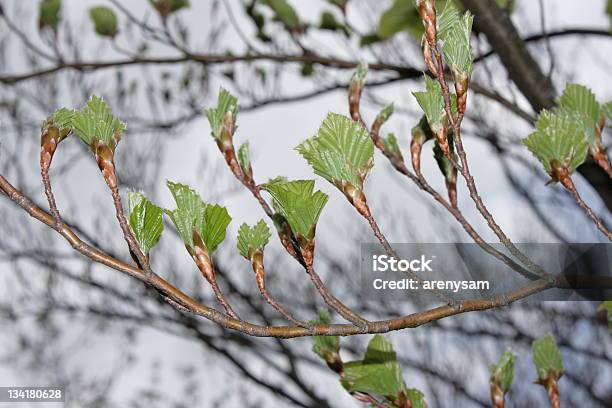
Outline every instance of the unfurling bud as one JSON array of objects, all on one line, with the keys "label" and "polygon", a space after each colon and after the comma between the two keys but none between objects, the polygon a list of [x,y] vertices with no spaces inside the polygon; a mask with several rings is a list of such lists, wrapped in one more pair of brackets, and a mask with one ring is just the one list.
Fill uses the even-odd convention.
[{"label": "unfurling bud", "polygon": [[351,184],[344,181],[341,186],[339,186],[341,190],[349,201],[357,210],[363,217],[369,218],[371,214],[369,208],[367,204],[366,198],[362,191]]},{"label": "unfurling bud", "polygon": [[421,19],[423,23],[427,40],[431,44],[435,44],[437,41],[436,12],[435,5],[435,0],[417,0],[416,5]]},{"label": "unfurling bud", "polygon": [[420,166],[421,168],[421,153],[423,144],[428,140],[427,134],[423,128],[423,126],[428,126],[427,121],[422,119],[419,123],[413,127],[411,132],[412,138],[410,146],[412,167],[417,175],[421,173]]},{"label": "unfurling bud", "polygon": [[449,157],[451,153],[450,152],[450,148],[448,143],[447,136],[448,132],[446,126],[441,126],[436,129],[432,129],[435,136],[437,142],[444,156]]},{"label": "unfurling bud", "polygon": [[431,48],[427,39],[425,35],[423,35],[421,43],[421,48],[424,59],[428,69],[434,77],[437,77],[438,71],[436,63],[431,51]]},{"label": "unfurling bud", "polygon": [[114,157],[114,152],[110,147],[96,139],[92,143],[92,147],[97,163],[108,186],[112,189],[116,188],[118,184],[115,169],[113,157]]},{"label": "unfurling bud", "polygon": [[294,244],[292,237],[292,232],[290,227],[286,219],[279,213],[275,213],[272,218],[277,230],[280,241],[283,246],[288,253],[294,258],[298,259]]},{"label": "unfurling bud", "polygon": [[242,172],[238,161],[236,155],[233,143],[233,136],[236,128],[235,125],[235,119],[232,113],[229,111],[224,114],[220,129],[220,137],[216,140],[219,149],[223,155],[234,176],[240,180],[242,179]]},{"label": "unfurling bud", "polygon": [[348,96],[350,116],[354,121],[362,123],[360,112],[360,104],[361,94],[363,90],[368,69],[368,65],[364,62],[360,62],[356,70],[351,79]]},{"label": "unfurling bud", "polygon": [[260,249],[256,251],[252,251],[249,255],[252,268],[255,274],[256,282],[259,289],[262,294],[266,292],[265,285],[265,271],[263,259],[263,253]]},{"label": "unfurling bud", "polygon": [[605,148],[599,143],[596,148],[591,148],[590,153],[593,159],[596,163],[599,166],[610,175],[612,171],[612,167],[608,158],[606,154]]}]

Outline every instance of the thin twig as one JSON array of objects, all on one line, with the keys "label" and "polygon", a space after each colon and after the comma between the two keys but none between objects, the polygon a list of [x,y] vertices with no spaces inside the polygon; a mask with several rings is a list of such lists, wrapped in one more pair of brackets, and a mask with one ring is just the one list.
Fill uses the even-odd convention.
[{"label": "thin twig", "polygon": [[571,177],[568,175],[567,177],[563,177],[559,180],[566,189],[567,189],[578,204],[584,211],[597,227],[608,239],[608,240],[612,241],[612,234],[606,227],[603,222],[594,212],[584,201],[579,193],[576,188]]}]

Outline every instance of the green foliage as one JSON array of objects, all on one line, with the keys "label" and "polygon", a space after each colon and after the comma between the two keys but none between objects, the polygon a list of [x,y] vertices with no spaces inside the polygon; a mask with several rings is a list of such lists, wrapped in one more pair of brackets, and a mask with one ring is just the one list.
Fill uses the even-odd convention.
[{"label": "green foliage", "polygon": [[[383,39],[387,39],[399,32],[403,31],[407,31],[416,39],[420,41],[424,31],[423,26],[416,8],[414,0],[395,0],[390,8],[381,15],[378,26],[378,34]],[[444,1],[438,1],[440,7]]]},{"label": "green foliage", "polygon": [[274,209],[286,219],[294,234],[309,239],[314,238],[314,234],[317,222],[323,208],[327,202],[328,196],[320,191],[314,192],[314,180],[303,180],[287,181],[278,177],[261,186],[262,189],[270,193],[272,197]]},{"label": "green foliage", "polygon": [[413,94],[420,106],[424,112],[430,127],[436,134],[444,125],[445,112],[444,107],[445,105],[441,87],[438,82],[424,75],[426,90],[419,92],[413,92]]},{"label": "green foliage", "polygon": [[351,81],[352,84],[358,87],[363,87],[365,83],[366,78],[368,71],[368,65],[364,61],[360,61],[356,68],[356,69],[352,76]]},{"label": "green foliage", "polygon": [[129,223],[138,244],[143,253],[147,255],[150,251],[158,242],[163,231],[163,210],[151,202],[142,194],[140,193],[128,192],[128,203]]},{"label": "green foliage", "polygon": [[[448,158],[443,152],[436,139],[433,149],[434,154],[434,158],[441,172],[444,176],[446,180],[453,181],[456,179],[456,169]],[[452,133],[450,130],[447,135],[447,139],[449,147],[450,152],[455,158],[456,161],[457,158],[454,152],[454,143]]]},{"label": "green foliage", "polygon": [[270,230],[266,223],[262,220],[261,220],[252,227],[244,223],[240,226],[237,242],[237,247],[240,253],[244,258],[249,259],[251,254],[256,251],[263,251],[268,242],[271,235]]},{"label": "green foliage", "polygon": [[363,182],[373,166],[373,159],[374,147],[367,131],[356,122],[345,116],[333,113],[329,113],[319,129],[316,135],[301,144],[295,148],[307,161],[312,167],[314,172],[339,187],[345,182],[360,190],[363,190]]},{"label": "green foliage", "polygon": [[347,29],[345,25],[336,20],[335,16],[332,12],[328,11],[324,11],[321,15],[320,19],[319,28],[321,29],[333,31],[342,31],[346,33]]},{"label": "green foliage", "polygon": [[440,17],[439,28],[440,26],[439,38],[443,41],[442,50],[447,63],[455,75],[457,73],[464,77],[469,78],[471,74],[473,66],[473,56],[470,41],[473,20],[473,16],[468,12],[460,15],[453,2],[449,0]]},{"label": "green foliage", "polygon": [[61,18],[61,13],[60,15],[62,0],[42,0],[39,4],[39,28],[49,27],[55,31],[57,31]]},{"label": "green foliage", "polygon": [[514,363],[516,358],[515,354],[510,351],[506,351],[499,360],[497,364],[491,365],[490,370],[491,375],[489,380],[493,383],[498,384],[504,393],[508,391],[512,383],[514,374]]},{"label": "green foliage", "polygon": [[594,147],[599,144],[599,138],[597,130],[597,124],[601,116],[600,106],[593,92],[588,88],[584,86],[570,83],[566,85],[563,93],[559,99],[559,111],[571,117],[576,123],[580,125],[585,135],[590,146]]},{"label": "green foliage", "polygon": [[394,104],[390,103],[381,110],[377,116],[376,120],[378,120],[382,123],[384,123],[389,120],[389,119],[393,114],[395,110]]},{"label": "green foliage", "polygon": [[544,110],[540,115],[536,124],[536,130],[527,137],[523,142],[527,147],[540,161],[544,167],[547,173],[552,174],[552,163],[556,162],[566,167],[570,173],[583,163],[586,157],[588,147],[583,133],[579,125],[574,122],[570,117],[561,113],[554,113]]},{"label": "green foliage", "polygon": [[406,390],[400,366],[397,360],[396,354],[391,343],[380,335],[375,335],[369,343],[363,360],[357,361],[349,362],[344,365],[344,371],[345,375],[341,382],[345,389],[351,392],[360,392],[372,394],[377,396],[394,398],[401,392]]},{"label": "green foliage", "polygon": [[606,119],[608,122],[612,122],[612,101],[610,101],[602,105],[602,114]]},{"label": "green foliage", "polygon": [[405,394],[408,399],[411,403],[411,407],[414,408],[427,408],[427,404],[426,403],[424,394],[419,390],[417,389],[407,389],[406,391],[405,389]]},{"label": "green foliage", "polygon": [[310,62],[306,62],[301,65],[301,69],[300,71],[301,75],[305,77],[309,77],[313,75],[315,70],[314,65],[314,64]]},{"label": "green foliage", "polygon": [[382,41],[385,40],[377,33],[367,33],[369,34],[365,34],[360,37],[359,46],[362,47],[366,47]]},{"label": "green foliage", "polygon": [[96,33],[102,36],[114,37],[118,32],[118,20],[116,15],[113,10],[107,7],[99,6],[90,9],[89,13],[95,29]]},{"label": "green foliage", "polygon": [[383,138],[383,142],[385,151],[394,156],[402,158],[402,154],[395,135],[393,133],[389,133],[387,137]]},{"label": "green foliage", "polygon": [[68,136],[73,129],[74,124],[73,124],[76,111],[72,109],[61,108],[57,110],[45,120],[42,126],[42,130],[46,131],[53,127],[59,131],[58,136],[58,142]]},{"label": "green foliage", "polygon": [[249,143],[245,142],[239,147],[237,155],[239,164],[242,170],[243,174],[251,174],[251,168],[249,148]]},{"label": "green foliage", "polygon": [[600,305],[599,310],[604,310],[607,314],[607,319],[609,328],[612,330],[612,301],[605,301]]},{"label": "green foliage", "polygon": [[296,11],[287,0],[262,0],[261,2],[271,8],[274,13],[274,19],[279,22],[283,24],[288,30],[299,30],[302,26],[298,15]]},{"label": "green foliage", "polygon": [[550,377],[557,381],[563,374],[564,370],[563,363],[560,352],[552,335],[549,334],[533,342],[532,347],[533,361],[536,367],[538,375],[540,380],[545,380]]},{"label": "green foliage", "polygon": [[184,8],[189,8],[191,5],[189,0],[149,0],[149,2],[162,16],[166,16],[170,14],[178,11]]},{"label": "green foliage", "polygon": [[[313,344],[312,351],[326,361],[331,361],[330,356],[339,352],[340,344],[340,338],[337,336],[315,336],[312,338]],[[328,310],[324,309],[320,309],[318,314],[317,319],[310,321],[309,324],[331,324],[331,318]]]},{"label": "green foliage", "polygon": [[194,231],[199,234],[209,253],[213,253],[221,242],[225,239],[226,229],[232,219],[225,208],[218,205],[205,204],[197,192],[182,184],[168,181],[167,185],[173,196],[177,205],[176,210],[166,210],[185,245],[191,248],[194,246],[193,235]]},{"label": "green foliage", "polygon": [[100,97],[93,95],[84,107],[74,114],[73,123],[75,133],[80,137],[83,142],[90,146],[96,140],[103,143],[113,149],[114,149],[123,132],[126,128],[125,124],[115,117],[113,115],[105,101]]},{"label": "green foliage", "polygon": [[224,89],[222,87],[219,92],[217,104],[215,108],[206,109],[204,112],[210,124],[212,136],[217,140],[220,138],[223,124],[223,119],[226,114],[231,114],[234,124],[238,113],[238,107],[237,98]]}]

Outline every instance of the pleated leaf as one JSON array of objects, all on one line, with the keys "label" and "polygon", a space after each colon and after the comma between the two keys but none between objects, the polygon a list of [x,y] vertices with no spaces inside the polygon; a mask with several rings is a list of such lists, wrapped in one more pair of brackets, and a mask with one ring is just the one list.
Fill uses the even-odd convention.
[{"label": "pleated leaf", "polygon": [[443,126],[443,121],[445,113],[444,108],[444,100],[441,87],[438,82],[426,76],[424,76],[425,85],[426,87],[425,91],[417,92],[412,92],[423,111],[432,130],[437,129]]},{"label": "pleated leaf", "polygon": [[[84,143],[91,145],[94,140],[98,140],[110,147],[114,146],[121,136],[122,132],[126,129],[126,125],[113,115],[105,101],[100,97],[93,95],[84,107],[74,114],[73,123],[74,130]],[[70,115],[66,111],[65,115]]]},{"label": "pleated leaf", "polygon": [[534,341],[532,347],[533,361],[536,367],[538,375],[540,380],[546,380],[549,376],[556,380],[558,380],[563,374],[564,370],[562,358],[560,352],[552,335],[547,335]]},{"label": "pleated leaf", "polygon": [[221,135],[221,131],[224,115],[229,112],[232,116],[235,122],[238,112],[238,107],[237,98],[221,87],[218,97],[217,106],[213,108],[207,109],[204,112],[210,124],[212,136],[217,140]]},{"label": "pleated leaf", "polygon": [[329,113],[319,129],[316,135],[300,144],[296,149],[312,167],[316,174],[335,184],[347,182],[359,189],[363,189],[363,182],[373,166],[373,160],[374,146],[367,131],[354,121],[346,116],[333,113]]},{"label": "pleated leaf", "polygon": [[425,396],[420,390],[416,389],[406,389],[405,393],[408,399],[411,403],[411,407],[414,408],[427,408],[427,405],[425,400]]},{"label": "pleated leaf", "polygon": [[102,36],[114,37],[118,32],[118,20],[116,15],[114,11],[108,7],[98,6],[90,9],[89,13],[95,29],[96,33]]},{"label": "pleated leaf", "polygon": [[246,142],[239,147],[237,155],[238,155],[238,161],[241,168],[244,174],[248,174],[251,167],[249,149],[249,144],[250,143]]},{"label": "pleated leaf", "polygon": [[175,226],[180,237],[187,246],[193,247],[193,230],[198,233],[211,254],[215,251],[218,246],[225,238],[227,227],[232,219],[225,208],[218,205],[206,204],[196,191],[183,184],[168,181],[167,185],[173,196],[177,205],[176,210],[165,210]]},{"label": "pleated leaf", "polygon": [[[456,20],[453,20],[449,17],[442,23],[451,25],[444,27],[444,36],[441,38],[443,42],[442,51],[447,63],[452,70],[460,72],[467,77],[471,75],[473,64],[473,55],[470,42],[471,31],[472,29],[473,17],[468,11]],[[455,6],[446,6],[450,8]]]},{"label": "pleated leaf", "polygon": [[552,113],[548,111],[542,111],[536,124],[536,130],[527,137],[523,142],[527,147],[541,162],[547,173],[551,174],[552,170],[551,162],[556,161],[566,166],[571,173],[580,165],[584,162],[588,150],[588,146],[581,127],[577,124],[569,117],[561,113]]},{"label": "pleated leaf", "polygon": [[383,138],[383,140],[385,151],[394,156],[402,158],[402,154],[396,137],[393,133],[389,133],[386,138]]},{"label": "pleated leaf", "polygon": [[272,196],[274,209],[286,219],[293,232],[297,235],[309,238],[313,238],[314,231],[316,224],[324,206],[327,202],[328,196],[320,191],[314,191],[314,180],[302,180],[288,181],[281,179],[276,179],[260,186]]},{"label": "pleated leaf", "polygon": [[598,122],[600,118],[600,106],[593,92],[587,87],[577,84],[566,84],[564,91],[559,100],[559,110],[573,118],[582,128],[587,138],[588,144],[594,147],[599,143],[599,137],[596,130]]},{"label": "pleated leaf", "polygon": [[240,226],[237,242],[237,247],[241,255],[245,258],[249,259],[249,254],[255,251],[263,251],[268,242],[271,235],[270,229],[264,221],[262,219],[252,227],[245,223]]},{"label": "pleated leaf", "polygon": [[148,254],[153,247],[157,244],[163,231],[163,210],[151,202],[141,193],[128,192],[128,201],[129,223],[135,238],[140,248],[144,254]]},{"label": "pleated leaf", "polygon": [[490,370],[491,374],[490,379],[491,383],[498,384],[505,393],[509,390],[513,380],[514,372],[514,364],[516,356],[511,351],[506,351],[499,360],[497,364],[491,365]]},{"label": "pleated leaf", "polygon": [[340,383],[350,392],[362,392],[384,397],[396,397],[400,392],[405,390],[405,387],[401,370],[396,354],[391,343],[380,335],[375,335],[369,343],[363,360],[359,361],[348,362],[344,366],[344,371],[345,375]]},{"label": "pleated leaf", "polygon": [[441,13],[438,13],[437,20],[438,36],[442,41],[446,40],[451,30],[455,27],[460,24],[461,16],[460,12],[455,5],[453,1],[448,1],[444,6]]}]

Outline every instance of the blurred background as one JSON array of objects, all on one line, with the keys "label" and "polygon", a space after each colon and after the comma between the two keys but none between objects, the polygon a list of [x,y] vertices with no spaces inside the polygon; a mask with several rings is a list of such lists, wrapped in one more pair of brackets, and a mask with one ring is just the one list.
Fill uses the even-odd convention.
[{"label": "blurred background", "polygon": [[[265,215],[254,199],[231,175],[216,147],[201,109],[215,105],[219,87],[226,87],[240,99],[236,144],[249,141],[255,178],[260,183],[277,176],[317,179],[317,187],[331,196],[317,228],[316,267],[333,294],[372,320],[415,312],[412,302],[374,302],[361,299],[353,282],[359,270],[359,243],[375,241],[366,223],[334,187],[314,175],[293,147],[314,134],[328,111],[347,114],[347,88],[355,63],[365,59],[371,66],[361,108],[368,124],[383,106],[394,101],[397,111],[383,131],[395,133],[407,158],[411,130],[422,115],[411,93],[423,88],[419,30],[411,12],[397,6],[407,2],[353,0],[345,1],[290,1],[298,15],[297,25],[288,26],[265,1],[199,0],[163,19],[147,0],[63,0],[58,24],[40,20],[38,0],[0,0],[0,172],[42,208],[47,208],[39,175],[40,124],[57,107],[81,107],[92,94],[102,95],[128,128],[115,156],[122,190],[140,190],[162,207],[175,207],[164,181],[181,181],[198,190],[206,201],[225,205],[233,218],[226,240],[215,255],[221,286],[240,315],[262,324],[283,323],[259,295],[249,265],[235,250],[236,232],[242,222],[254,223]],[[258,407],[262,406],[339,407],[358,405],[311,351],[311,339],[284,340],[251,338],[175,310],[142,284],[81,257],[62,239],[2,197],[0,207],[0,386],[66,384],[69,399],[65,407]],[[466,151],[481,195],[500,225],[515,242],[606,242],[567,193],[557,186],[544,186],[548,178],[519,142],[531,131],[537,111],[552,105],[567,81],[591,87],[601,102],[612,99],[610,18],[603,0],[482,1],[502,9],[507,19],[496,24],[477,14],[472,42],[477,59],[464,127]],[[531,383],[537,378],[529,354],[532,340],[549,332],[557,338],[567,369],[559,385],[565,406],[596,407],[612,406],[612,342],[604,314],[591,302],[525,302],[497,310],[463,315],[389,335],[399,355],[407,385],[423,390],[430,407],[489,407],[488,368],[509,347],[518,354],[515,382],[509,397],[511,407],[547,405],[544,389]],[[123,260],[129,258],[104,181],[86,148],[73,137],[56,154],[51,176],[61,215],[88,241]],[[366,185],[370,207],[391,242],[471,242],[469,237],[448,213],[401,175],[377,151],[374,170]],[[266,253],[269,290],[301,319],[310,319],[323,304],[302,269],[284,251],[273,237]],[[153,268],[166,279],[203,303],[215,306],[214,298],[170,225],[152,255]],[[590,163],[585,163],[575,180],[584,198],[609,226],[612,221],[612,184]],[[118,16],[118,34],[112,38],[96,34],[88,14],[92,6],[109,6]],[[497,242],[459,182],[459,207],[487,241]],[[444,193],[444,183],[427,144],[423,154],[423,171],[435,188]],[[370,336],[356,336],[341,340],[344,360],[360,357]],[[531,56],[508,56],[508,46],[528,50]],[[487,40],[493,31],[499,34],[496,44]],[[525,87],[525,77],[539,84]]]}]

